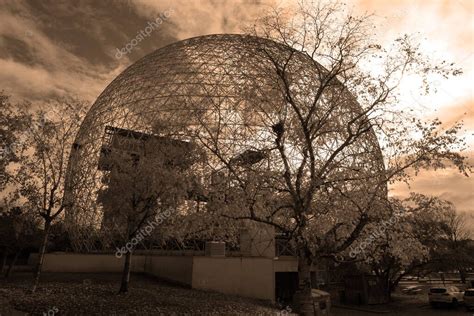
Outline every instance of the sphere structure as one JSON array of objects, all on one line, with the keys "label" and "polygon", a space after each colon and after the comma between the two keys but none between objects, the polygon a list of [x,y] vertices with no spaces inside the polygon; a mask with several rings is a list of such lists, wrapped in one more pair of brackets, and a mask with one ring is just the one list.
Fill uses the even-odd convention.
[{"label": "sphere structure", "polygon": [[[196,169],[205,183],[209,177],[210,170],[217,170],[224,159],[230,161],[246,153],[270,152],[275,146],[275,124],[286,121],[289,156],[294,151],[293,161],[299,161],[298,145],[290,146],[300,137],[295,115],[285,95],[285,85],[278,76],[279,65],[285,65],[289,81],[288,86],[296,104],[300,104],[303,112],[317,93],[321,81],[315,80],[325,74],[325,69],[314,60],[280,43],[252,36],[223,34],[198,37],[174,43],[155,51],[132,64],[107,86],[90,109],[82,124],[72,151],[67,179],[68,187],[67,197],[75,200],[74,207],[66,212],[66,218],[76,250],[90,250],[95,247],[86,241],[94,228],[99,230],[103,222],[103,212],[97,202],[97,193],[107,171],[99,166],[104,146],[111,134],[127,131],[136,135],[156,135],[195,144],[208,153],[218,147],[223,159],[216,158],[215,152],[207,155],[207,162]],[[363,111],[355,99],[341,84],[329,89],[320,100],[314,118],[322,118],[331,108],[327,133],[315,140],[316,154],[322,164],[330,149],[343,139],[347,122]],[[382,156],[374,132],[370,131],[365,137],[351,146],[351,150],[358,153],[357,159],[350,155],[340,162],[366,171],[383,170]],[[270,168],[277,170],[282,166],[277,154],[272,153],[266,156]]]}]

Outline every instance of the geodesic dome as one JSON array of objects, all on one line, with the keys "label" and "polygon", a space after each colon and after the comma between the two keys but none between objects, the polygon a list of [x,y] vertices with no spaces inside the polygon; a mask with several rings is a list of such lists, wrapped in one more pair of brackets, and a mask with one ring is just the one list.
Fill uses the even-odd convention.
[{"label": "geodesic dome", "polygon": [[[284,96],[282,83],[278,78],[275,65],[286,63],[289,83],[295,102],[301,105],[303,110],[316,94],[319,86],[318,78],[326,72],[323,67],[306,56],[282,44],[256,37],[241,35],[211,35],[184,40],[159,49],[137,61],[125,70],[102,92],[85,117],[72,150],[67,182],[69,186],[68,197],[76,201],[75,206],[66,212],[66,220],[76,249],[87,250],[95,247],[87,240],[92,229],[100,229],[103,221],[103,212],[97,202],[97,188],[102,185],[104,175],[108,172],[99,166],[104,145],[114,135],[122,134],[137,138],[151,135],[198,144],[203,151],[208,152],[215,146],[220,148],[220,152],[226,160],[253,159],[262,152],[271,152],[266,156],[266,163],[277,171],[282,164],[270,150],[274,145],[275,137],[271,127],[284,120],[288,127],[288,143],[295,142],[294,146],[288,146],[290,153],[294,150],[294,161],[299,160],[296,140],[300,135],[295,122],[296,118]],[[329,115],[331,123],[325,136],[317,139],[317,152],[322,161],[334,145],[341,141],[342,137],[337,130],[362,111],[355,99],[341,84],[326,90],[314,117]],[[354,155],[347,155],[345,163],[355,170],[383,170],[383,163],[376,136],[372,131],[351,147]],[[210,154],[206,163],[196,169],[205,185],[209,182],[211,170],[218,170],[223,161]]]}]

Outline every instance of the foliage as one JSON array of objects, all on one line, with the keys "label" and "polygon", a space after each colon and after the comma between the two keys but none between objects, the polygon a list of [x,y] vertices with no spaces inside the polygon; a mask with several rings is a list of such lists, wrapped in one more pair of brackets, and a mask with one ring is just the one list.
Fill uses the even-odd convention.
[{"label": "foliage", "polygon": [[0,173],[0,191],[5,195],[5,190],[11,178],[11,174],[8,170],[8,167],[13,163],[18,162],[19,156],[24,149],[20,140],[20,131],[25,129],[25,121],[23,117],[16,112],[16,105],[11,102],[10,97],[2,92],[0,92],[0,107],[2,110],[0,114]]},{"label": "foliage", "polygon": [[63,221],[55,221],[51,226],[48,242],[48,250],[53,252],[57,251],[62,252],[68,251],[72,251],[72,247],[70,239],[69,234]]},{"label": "foliage", "polygon": [[15,147],[23,149],[16,152],[16,161],[9,165],[8,176],[9,185],[13,195],[33,217],[37,217],[43,220],[43,236],[39,252],[39,261],[36,271],[36,280],[33,288],[33,292],[38,284],[44,255],[48,241],[49,231],[53,222],[61,216],[66,207],[71,206],[69,201],[63,196],[66,186],[74,187],[73,183],[65,183],[69,154],[72,147],[74,138],[85,110],[85,104],[75,99],[63,99],[49,102],[40,106],[27,103],[14,105],[8,113],[10,122],[14,122],[18,128],[15,131]]},{"label": "foliage", "polygon": [[15,175],[12,179],[19,189],[22,197],[27,199],[29,208],[43,218],[46,222],[50,222],[59,217],[68,204],[63,198],[64,189],[66,185],[64,181],[67,170],[67,165],[70,151],[85,109],[85,104],[77,100],[63,100],[52,101],[45,105],[46,111],[29,104],[19,106],[17,116],[21,118],[25,127],[21,132],[21,141],[23,146],[28,149],[19,158],[19,163],[15,171]]},{"label": "foliage", "polygon": [[474,268],[474,243],[472,234],[466,226],[466,213],[459,213],[451,203],[449,203],[444,213],[442,225],[443,234],[437,242],[437,246],[432,249],[432,261],[429,268],[434,271],[459,271],[460,278],[463,284],[466,282],[467,272]]},{"label": "foliage", "polygon": [[15,253],[20,251],[23,249],[31,247],[38,247],[39,243],[39,221],[37,217],[26,209],[18,207],[13,207],[8,209],[2,208],[0,215],[0,248],[9,253]]},{"label": "foliage", "polygon": [[138,156],[134,156],[125,151],[118,151],[110,154],[111,167],[106,185],[99,194],[99,201],[104,208],[104,215],[105,221],[103,225],[108,225],[112,234],[117,234],[122,243],[127,242],[139,232],[149,222],[154,221],[158,214],[162,214],[166,211],[172,211],[170,216],[179,215],[179,210],[192,187],[190,180],[189,167],[201,159],[198,154],[193,156],[192,152],[185,154],[180,148],[163,144],[158,137],[146,141],[146,149]]},{"label": "foliage", "polygon": [[[431,253],[436,248],[444,234],[444,217],[451,204],[438,198],[425,196],[420,194],[412,194],[409,198],[402,200],[394,198],[390,200],[391,218],[391,224],[379,234],[380,222],[368,224],[364,230],[363,237],[371,236],[370,242],[366,242],[362,252],[354,252],[353,257],[361,269],[368,268],[368,271],[378,276],[387,291],[385,295],[390,296],[403,276],[413,273],[425,267],[433,260]],[[356,242],[354,248],[361,249],[359,243],[369,239],[361,237],[361,241]]]},{"label": "foliage", "polygon": [[[118,132],[112,136],[110,147],[102,157],[106,162],[103,167],[107,169],[106,186],[99,192],[98,201],[103,207],[103,214],[102,229],[114,239],[120,241],[119,252],[126,255],[120,292],[127,292],[130,277],[131,257],[134,248],[143,235],[148,236],[152,233],[157,236],[156,226],[168,221],[169,217],[179,214],[180,209],[192,188],[192,183],[190,179],[190,167],[201,159],[200,153],[194,150],[189,143],[181,142],[177,143],[168,138],[149,135],[141,135],[136,139],[137,133],[129,133],[120,136]],[[159,230],[163,234],[163,226]],[[135,151],[131,148],[140,148]]]}]

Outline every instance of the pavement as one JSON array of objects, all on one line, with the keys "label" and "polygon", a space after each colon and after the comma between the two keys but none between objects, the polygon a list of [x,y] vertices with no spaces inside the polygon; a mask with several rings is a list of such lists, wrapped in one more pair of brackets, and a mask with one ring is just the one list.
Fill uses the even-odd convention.
[{"label": "pavement", "polygon": [[331,316],[374,316],[378,315],[387,316],[474,316],[474,311],[468,311],[463,307],[459,307],[456,309],[449,308],[435,309],[432,308],[428,305],[424,305],[417,308],[411,308],[403,310],[397,311],[386,312],[384,313],[380,312],[366,311],[336,307],[331,308]]},{"label": "pavement", "polygon": [[[432,308],[428,303],[428,292],[429,284],[419,284],[423,289],[423,291],[414,295],[410,295],[404,294],[398,291],[392,295],[393,301],[384,305],[362,306],[333,304],[331,315],[338,316],[346,316],[379,315],[394,316],[396,315],[407,316],[474,316],[474,310],[467,311],[465,307],[461,305],[456,308],[449,306],[438,308]],[[402,288],[405,286],[411,284],[405,284],[399,287]],[[458,287],[462,288],[462,285],[456,284]]]}]

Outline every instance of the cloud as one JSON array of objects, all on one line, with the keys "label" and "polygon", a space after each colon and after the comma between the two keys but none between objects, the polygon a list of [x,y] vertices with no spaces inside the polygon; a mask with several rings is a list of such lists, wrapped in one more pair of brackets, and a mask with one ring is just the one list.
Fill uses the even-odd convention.
[{"label": "cloud", "polygon": [[115,49],[124,45],[146,24],[147,19],[133,13],[134,11],[119,2],[110,2],[82,1],[80,7],[69,1],[29,1],[23,2],[5,1],[5,9],[0,14],[0,36],[2,44],[0,50],[0,64],[2,71],[0,75],[0,88],[17,99],[24,99],[32,101],[38,101],[63,95],[73,95],[92,102],[111,80],[119,74],[131,61],[153,50],[176,40],[166,23],[128,56],[119,60],[114,57]]},{"label": "cloud", "polygon": [[7,94],[11,94],[15,98],[20,98],[32,101],[40,101],[58,96],[73,95],[89,101],[94,100],[109,80],[118,74],[118,71],[114,71],[99,75],[100,76],[80,72],[72,73],[71,68],[50,71],[38,66],[30,66],[10,60],[0,59],[0,67],[4,72],[0,77],[0,85]]},{"label": "cloud", "polygon": [[[111,80],[127,66],[139,58],[165,45],[180,39],[212,33],[239,33],[241,26],[253,20],[261,8],[272,1],[240,1],[230,2],[210,0],[197,2],[180,0],[150,1],[143,0],[133,1],[81,1],[80,6],[73,2],[45,0],[41,1],[4,1],[4,9],[0,14],[0,65],[3,70],[0,74],[0,88],[17,99],[37,101],[63,95],[74,95],[92,102]],[[148,37],[140,43],[131,53],[119,59],[115,58],[116,49],[124,46],[161,13],[170,8],[174,9],[172,16]]]},{"label": "cloud", "polygon": [[[461,212],[465,212],[470,215],[468,225],[474,232],[474,182],[471,174],[467,177],[463,175],[454,167],[449,167],[445,169],[435,170],[422,170],[413,180],[408,186],[404,183],[396,183],[390,187],[390,195],[401,197],[408,197],[411,191],[431,196],[436,196],[452,202],[456,207],[457,211]],[[473,166],[474,158],[474,152],[472,151],[464,154],[469,157],[469,163]]]},{"label": "cloud", "polygon": [[[427,170],[423,171],[411,182],[409,187],[403,183],[399,183],[391,187],[392,194],[396,196],[408,196],[410,192],[417,192],[429,195],[442,197],[454,203],[460,211],[469,211],[474,210],[474,196],[472,193],[474,189],[474,184],[471,178],[460,174],[456,168],[448,168],[441,170],[434,171],[432,170]],[[456,191],[452,189],[456,187]]]},{"label": "cloud", "polygon": [[439,111],[438,115],[441,119],[444,125],[449,126],[453,125],[454,123],[459,121],[463,121],[464,127],[474,131],[474,99],[472,98],[459,103],[455,103],[451,105],[446,106]]},{"label": "cloud", "polygon": [[231,1],[209,0],[194,1],[180,0],[166,0],[162,1],[144,0],[136,0],[133,4],[138,13],[149,18],[166,9],[171,8],[176,12],[173,21],[176,28],[177,38],[182,39],[201,35],[221,33],[241,33],[241,28],[254,20],[260,12],[276,2],[272,0],[237,0]]}]

